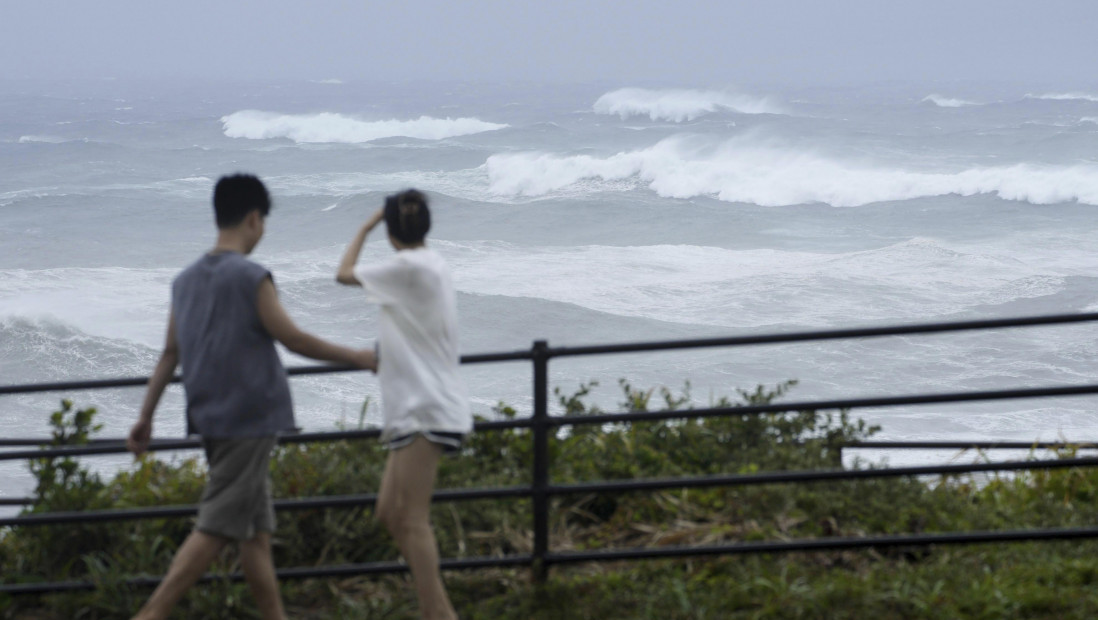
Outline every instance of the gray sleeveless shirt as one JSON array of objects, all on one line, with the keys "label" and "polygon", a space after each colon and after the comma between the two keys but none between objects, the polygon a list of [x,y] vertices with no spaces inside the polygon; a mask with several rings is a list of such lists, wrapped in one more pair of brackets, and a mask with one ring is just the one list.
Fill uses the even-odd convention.
[{"label": "gray sleeveless shirt", "polygon": [[257,309],[257,288],[271,273],[235,251],[203,256],[177,276],[172,287],[172,305],[187,405],[187,433],[213,438],[257,437],[277,434],[294,428],[291,396],[285,371],[274,347],[274,340],[261,323]]}]

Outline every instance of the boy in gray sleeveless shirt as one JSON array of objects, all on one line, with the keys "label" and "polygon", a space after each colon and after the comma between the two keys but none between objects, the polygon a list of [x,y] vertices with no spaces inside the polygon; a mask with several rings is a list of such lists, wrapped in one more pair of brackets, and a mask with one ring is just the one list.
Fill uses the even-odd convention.
[{"label": "boy in gray sleeveless shirt", "polygon": [[229,541],[237,540],[245,576],[264,620],[282,620],[284,616],[270,549],[270,536],[275,527],[269,476],[269,459],[278,434],[295,428],[287,376],[274,347],[275,339],[299,355],[374,370],[377,362],[372,350],[352,350],[326,342],[298,329],[280,304],[270,272],[246,258],[262,238],[271,200],[263,184],[255,176],[237,175],[220,178],[213,194],[218,236],[215,247],[182,272],[173,283],[171,308],[165,347],[149,383],[141,413],[128,438],[129,449],[138,456],[147,450],[151,436],[153,412],[179,364],[186,394],[188,434],[201,435],[210,469],[195,528],[178,550],[167,575],[134,620],[166,619],[171,609],[203,573]]}]

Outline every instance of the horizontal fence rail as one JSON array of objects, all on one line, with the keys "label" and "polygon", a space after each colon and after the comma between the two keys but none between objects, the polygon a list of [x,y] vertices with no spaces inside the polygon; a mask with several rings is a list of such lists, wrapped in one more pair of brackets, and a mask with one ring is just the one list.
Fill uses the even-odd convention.
[{"label": "horizontal fence rail", "polygon": [[[505,500],[522,499],[532,501],[532,553],[485,558],[453,558],[440,561],[446,571],[497,566],[530,566],[536,580],[544,580],[551,565],[693,556],[825,551],[838,549],[1098,538],[1098,528],[936,533],[720,544],[701,547],[669,547],[588,551],[551,551],[549,541],[550,498],[566,495],[853,480],[1098,467],[1098,457],[1075,456],[1046,460],[1016,460],[907,467],[738,473],[682,478],[614,480],[553,484],[549,470],[549,444],[561,427],[788,413],[792,412],[1097,395],[1098,384],[1068,385],[929,394],[889,395],[711,408],[549,416],[548,363],[554,358],[722,347],[766,345],[1070,324],[1098,321],[1098,313],[1072,314],[764,334],[721,338],[551,348],[546,341],[538,341],[528,350],[462,356],[462,364],[525,362],[532,363],[533,410],[531,417],[477,422],[476,431],[528,429],[533,443],[531,484],[507,487],[439,489],[433,501]],[[0,527],[30,527],[74,523],[103,523],[134,519],[186,518],[197,513],[194,505],[107,510],[35,513],[0,520]],[[19,438],[0,441],[0,461],[121,454],[127,450],[122,439],[94,440],[82,445],[51,446],[49,439]],[[954,441],[862,441],[832,446],[841,449],[1050,449],[1081,450],[1098,447],[1090,442]],[[396,561],[363,564],[293,568],[277,571],[281,580],[403,572],[407,566]],[[137,387],[147,385],[148,377],[0,386],[0,395]],[[357,509],[375,504],[377,495],[368,494],[276,499],[275,510]],[[93,582],[71,581],[47,583],[0,583],[0,593],[21,594],[85,590],[97,587]],[[279,439],[285,444],[376,438],[379,429],[360,430],[289,434]],[[157,439],[150,444],[150,451],[191,450],[202,447],[199,439]],[[307,366],[287,369],[292,377],[355,371],[347,366]],[[134,576],[124,582],[135,587],[154,587],[160,579]],[[29,505],[33,498],[0,498],[0,506]],[[203,580],[239,580],[241,575],[206,575]]]},{"label": "horizontal fence rail", "polygon": [[583,356],[602,354],[612,354],[698,348],[726,347],[848,339],[940,333],[1049,325],[1098,321],[1098,312],[965,321],[883,326],[876,327],[777,333],[719,338],[652,342],[576,347],[556,347],[548,349],[548,356],[553,357]]},{"label": "horizontal fence rail", "polygon": [[[954,532],[856,537],[835,537],[782,541],[764,541],[718,545],[634,548],[548,553],[541,561],[548,565],[596,562],[627,561],[732,555],[923,547],[935,545],[961,545],[1042,541],[1064,541],[1098,538],[1098,527],[966,532]],[[408,572],[407,565],[401,562],[368,563],[280,569],[275,572],[279,580],[292,580],[333,577],[345,577]],[[441,559],[440,568],[446,571],[535,565],[537,561],[531,554],[476,558]],[[94,590],[101,584],[85,581],[0,584],[0,594],[37,594]],[[131,588],[153,588],[161,582],[161,578],[138,577],[123,580]],[[200,583],[228,580],[234,582],[245,581],[242,572],[224,575],[208,574],[199,579]]]},{"label": "horizontal fence rail", "polygon": [[[1081,450],[1098,449],[1097,443],[1044,442],[1002,441],[967,441],[955,440],[953,441],[860,441],[841,444],[843,450],[856,449],[882,449],[886,450],[919,449],[987,450],[1058,450],[1062,449]],[[17,498],[0,498],[0,506],[23,506],[32,504],[36,501],[30,497],[19,497]]]},{"label": "horizontal fence rail", "polygon": [[884,449],[888,450],[907,449],[1004,450],[1048,450],[1071,449],[1087,450],[1098,449],[1098,443],[1091,442],[1045,441],[1028,442],[1024,441],[970,441],[956,440],[888,441],[871,441],[867,440],[848,443],[843,445],[843,449]]},{"label": "horizontal fence rail", "polygon": [[[761,472],[748,474],[724,474],[696,477],[681,477],[654,479],[613,480],[567,484],[546,484],[544,491],[548,496],[637,491],[649,491],[682,488],[703,488],[855,480],[917,476],[945,476],[972,473],[1060,469],[1098,466],[1098,457],[1030,460],[885,468]],[[35,513],[9,518],[0,518],[0,527],[64,524],[76,521],[85,523],[154,518],[194,516],[197,512],[197,505],[184,505],[114,510]],[[376,504],[377,494],[314,497],[274,500],[275,510],[282,511],[333,508],[354,508]],[[530,486],[479,488],[457,488],[436,490],[431,501],[438,502],[530,497]]]},{"label": "horizontal fence rail", "polygon": [[[1005,328],[1055,325],[1098,321],[1098,312],[966,321],[884,326],[864,328],[778,333],[720,338],[599,345],[583,347],[545,347],[541,354],[547,358],[657,351],[680,349],[727,347],[875,337],[939,333]],[[41,392],[59,392],[76,390],[142,386],[147,384],[148,377],[29,384],[0,386],[0,395]],[[461,364],[473,364],[512,361],[531,361],[535,355],[530,349],[510,352],[465,355],[461,357]],[[324,365],[288,368],[287,373],[292,376],[338,373],[359,370],[349,366]],[[177,374],[172,381],[177,384],[182,378]]]},{"label": "horizontal fence rail", "polygon": [[[0,386],[0,395],[48,392],[61,392],[79,390],[92,390],[129,387],[138,387],[147,385],[148,377],[125,378],[28,384]],[[528,351],[465,355],[461,357],[461,364],[472,364],[530,360],[532,354]],[[287,369],[287,374],[291,376],[300,376],[319,375],[350,372],[367,372],[352,366],[331,364],[323,365],[292,367]],[[182,379],[181,375],[175,373],[170,383],[180,383]]]},{"label": "horizontal fence rail", "polygon": [[[828,410],[965,402],[1094,395],[1098,393],[1098,383],[1083,385],[1041,387],[1005,390],[960,392],[805,401],[794,401],[761,405],[748,405],[717,408],[685,409],[643,412],[629,412],[549,417],[541,423],[549,427],[636,422],[652,422],[673,419],[690,419],[784,413],[799,411]],[[124,453],[128,451],[122,439],[96,444],[48,448],[38,450],[0,451],[0,461],[11,460]],[[344,439],[374,438],[380,435],[378,428],[357,431],[290,434],[279,438],[279,443],[303,443]],[[533,417],[477,423],[473,426],[475,431],[499,430],[517,428],[533,428],[539,424]],[[159,440],[150,444],[149,451],[161,451],[201,448],[201,442],[197,439]],[[864,447],[864,442],[859,442],[858,447]]]}]

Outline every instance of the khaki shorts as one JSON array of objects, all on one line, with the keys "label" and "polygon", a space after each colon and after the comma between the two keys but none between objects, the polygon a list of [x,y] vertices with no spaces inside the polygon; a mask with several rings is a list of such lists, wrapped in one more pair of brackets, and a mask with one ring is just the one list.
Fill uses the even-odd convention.
[{"label": "khaki shorts", "polygon": [[262,532],[274,532],[275,518],[272,501],[269,465],[272,451],[278,440],[273,437],[222,439],[202,439],[209,467],[208,480],[199,505],[198,517],[195,529],[207,534],[237,540],[249,540]]}]

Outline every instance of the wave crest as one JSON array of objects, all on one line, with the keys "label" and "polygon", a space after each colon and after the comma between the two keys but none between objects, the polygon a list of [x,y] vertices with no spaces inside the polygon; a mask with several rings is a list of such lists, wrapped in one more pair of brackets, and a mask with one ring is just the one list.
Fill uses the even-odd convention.
[{"label": "wave crest", "polygon": [[693,120],[701,116],[721,110],[728,110],[745,114],[784,113],[780,107],[767,99],[716,91],[688,90],[652,90],[637,88],[625,88],[603,94],[593,105],[595,113],[617,115],[624,119],[633,116],[647,116],[652,120],[664,120],[678,122]]},{"label": "wave crest", "polygon": [[989,254],[951,247],[930,239],[915,238],[882,247],[842,253],[796,251],[765,248],[737,249],[687,245],[522,247],[501,242],[465,242],[449,244],[444,250],[454,269],[456,286],[465,293],[535,298],[570,304],[605,313],[666,321],[742,328],[785,323],[804,325],[832,325],[849,320],[851,295],[866,301],[859,309],[861,320],[875,320],[940,316],[987,304],[997,304],[1055,293],[1062,285],[1060,274],[1014,259],[1011,249]]},{"label": "wave crest", "polygon": [[221,118],[225,136],[232,138],[260,139],[287,138],[298,143],[362,143],[389,137],[404,137],[431,140],[436,140],[502,129],[509,125],[487,122],[474,118],[448,118],[442,119],[425,116],[412,120],[366,121],[336,113],[327,112],[315,114],[293,115],[253,110],[242,110]]},{"label": "wave crest", "polygon": [[80,140],[72,140],[56,136],[46,135],[23,135],[18,139],[18,143],[23,144],[37,143],[54,144],[60,144],[68,142],[78,141]]},{"label": "wave crest", "polygon": [[1085,93],[1056,93],[1034,94],[1025,94],[1026,99],[1050,100],[1057,101],[1068,101],[1075,100],[1079,101],[1098,102],[1098,95],[1094,95]]},{"label": "wave crest", "polygon": [[930,102],[940,107],[955,108],[959,107],[981,105],[978,103],[956,98],[950,98],[935,94],[931,94],[921,100],[923,102]]},{"label": "wave crest", "polygon": [[906,200],[924,196],[994,194],[1004,199],[1047,204],[1077,201],[1098,206],[1098,165],[1040,166],[1029,164],[971,168],[957,172],[922,172],[872,166],[832,159],[805,150],[754,144],[740,137],[715,145],[696,138],[672,137],[648,148],[600,158],[586,155],[564,156],[542,153],[497,154],[486,161],[490,192],[500,196],[542,196],[588,180],[618,182],[632,178],[663,197],[684,199],[700,196],[715,196],[718,200],[772,206],[821,203],[837,206],[858,206],[878,202]]}]

